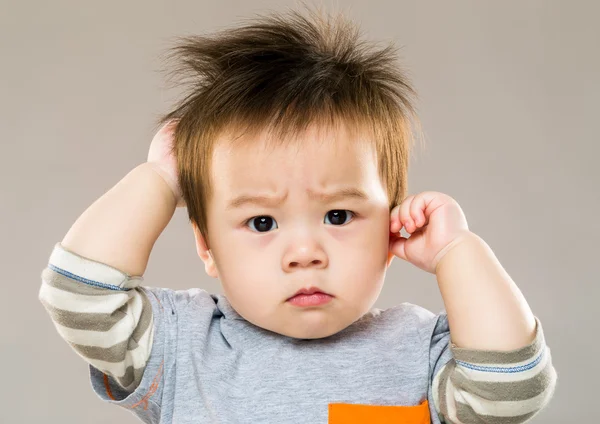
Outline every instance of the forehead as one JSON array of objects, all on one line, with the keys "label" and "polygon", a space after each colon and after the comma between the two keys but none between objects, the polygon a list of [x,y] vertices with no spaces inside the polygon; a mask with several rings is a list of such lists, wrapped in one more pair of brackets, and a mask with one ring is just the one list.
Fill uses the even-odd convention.
[{"label": "forehead", "polygon": [[341,126],[335,130],[311,127],[293,140],[279,142],[269,138],[265,132],[239,137],[232,144],[230,136],[223,136],[215,145],[211,170],[215,198],[225,199],[242,192],[267,192],[280,193],[289,189],[308,190],[324,190],[328,187],[345,186],[354,186],[368,191],[374,180],[379,181],[377,170],[377,156],[373,142],[365,132],[350,131],[347,127]]}]

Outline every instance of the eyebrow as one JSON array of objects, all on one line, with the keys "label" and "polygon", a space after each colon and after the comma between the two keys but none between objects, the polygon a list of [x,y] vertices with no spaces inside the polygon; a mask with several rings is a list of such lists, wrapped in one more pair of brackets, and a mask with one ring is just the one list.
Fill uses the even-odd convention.
[{"label": "eyebrow", "polygon": [[[254,204],[269,207],[274,207],[278,206],[286,200],[287,194],[284,196],[279,198],[270,196],[260,196],[243,194],[231,200],[226,208],[228,210],[239,208],[248,204]],[[324,203],[330,203],[339,200],[349,198],[353,198],[364,201],[368,200],[368,197],[366,193],[356,188],[343,188],[330,193],[313,193],[309,191],[309,195],[311,199],[319,200]]]}]

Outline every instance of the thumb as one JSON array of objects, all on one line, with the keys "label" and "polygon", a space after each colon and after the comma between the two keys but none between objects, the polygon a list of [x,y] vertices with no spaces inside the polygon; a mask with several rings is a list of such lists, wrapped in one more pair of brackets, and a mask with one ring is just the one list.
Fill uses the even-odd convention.
[{"label": "thumb", "polygon": [[389,250],[395,255],[401,259],[408,261],[405,250],[405,245],[408,239],[399,235],[395,235],[390,237]]}]

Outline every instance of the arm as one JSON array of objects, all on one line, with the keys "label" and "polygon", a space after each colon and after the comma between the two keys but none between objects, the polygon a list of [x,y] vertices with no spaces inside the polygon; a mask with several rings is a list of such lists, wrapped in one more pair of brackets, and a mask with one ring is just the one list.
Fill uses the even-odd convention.
[{"label": "arm", "polygon": [[151,163],[146,162],[135,168],[110,190],[91,205],[77,220],[70,229],[61,243],[63,247],[86,258],[107,264],[130,275],[141,276],[145,271],[151,251],[157,239],[173,216],[176,206],[176,200],[170,187],[160,175],[156,173]]},{"label": "arm", "polygon": [[536,323],[534,316],[523,295],[499,262],[490,247],[477,235],[470,233],[445,254],[436,268],[436,276],[447,313],[453,342],[461,348],[507,351],[523,347],[534,341]]},{"label": "arm", "polygon": [[461,422],[496,422],[502,416],[516,423],[525,422],[538,413],[551,400],[558,378],[552,364],[550,350],[546,345],[540,322],[534,316],[521,292],[503,268],[489,246],[477,235],[470,233],[455,244],[443,257],[436,268],[436,275],[445,306],[451,331],[451,348],[454,360],[450,362],[437,373],[433,386],[436,407],[443,415],[448,423]]},{"label": "arm", "polygon": [[131,171],[115,186],[90,206],[73,225],[62,242],[55,246],[47,266],[43,271],[39,298],[51,317],[58,332],[76,352],[97,369],[111,376],[126,390],[132,391],[139,385],[153,345],[155,319],[150,300],[139,286],[153,245],[173,215],[177,199],[164,179],[154,171],[151,163],[144,163]]},{"label": "arm", "polygon": [[404,226],[411,235],[408,239],[396,234],[390,241],[390,248],[395,255],[410,262],[428,272],[435,273],[446,310],[445,317],[428,337],[433,398],[436,410],[447,423],[496,423],[504,418],[515,424],[527,421],[548,403],[556,385],[557,376],[552,364],[550,350],[546,345],[540,322],[535,318],[522,294],[503,268],[489,247],[480,237],[469,231],[465,215],[456,200],[443,193],[426,191],[408,197],[391,211],[390,230],[394,234]]}]

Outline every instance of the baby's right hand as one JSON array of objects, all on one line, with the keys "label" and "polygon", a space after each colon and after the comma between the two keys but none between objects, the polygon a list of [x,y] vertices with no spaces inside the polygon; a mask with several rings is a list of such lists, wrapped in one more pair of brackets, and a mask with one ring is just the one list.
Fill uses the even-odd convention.
[{"label": "baby's right hand", "polygon": [[174,131],[178,121],[173,119],[163,126],[155,135],[150,145],[147,162],[152,164],[153,169],[164,179],[171,188],[177,201],[177,207],[181,207],[185,206],[178,180],[178,176],[176,159],[172,152]]}]

